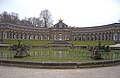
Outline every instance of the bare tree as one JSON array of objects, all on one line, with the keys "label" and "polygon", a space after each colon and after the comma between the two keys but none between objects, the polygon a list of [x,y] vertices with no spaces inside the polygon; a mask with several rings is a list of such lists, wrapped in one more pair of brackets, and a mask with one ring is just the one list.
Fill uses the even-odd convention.
[{"label": "bare tree", "polygon": [[2,22],[2,18],[3,18],[1,13],[0,16],[0,24]]},{"label": "bare tree", "polygon": [[8,22],[9,18],[10,18],[8,13],[5,11],[1,14],[1,22]]},{"label": "bare tree", "polygon": [[31,17],[27,19],[29,20],[27,21],[31,22],[32,26],[36,26],[41,27],[42,23],[42,22],[39,18],[33,17]]},{"label": "bare tree", "polygon": [[17,24],[18,24],[20,20],[18,14],[13,12],[9,14],[10,18],[10,23]]},{"label": "bare tree", "polygon": [[46,10],[41,11],[40,16],[40,20],[42,20],[43,24],[43,26],[47,28],[48,27],[50,27],[53,23],[51,12],[48,11],[50,10],[44,9]]},{"label": "bare tree", "polygon": [[35,21],[36,20],[32,19],[36,17],[31,17],[27,19],[29,20],[28,21],[32,24],[29,26],[35,26]]},{"label": "bare tree", "polygon": [[9,13],[5,11],[0,14],[0,23],[7,23],[18,24],[24,26],[32,26],[43,27],[47,27],[45,28],[52,26],[53,25],[52,21],[53,23],[51,12],[50,14],[49,10],[46,9],[46,10],[41,11],[40,16],[41,17],[36,17],[38,18],[34,17],[26,18],[25,16],[25,18],[21,20],[19,19],[19,15],[17,13],[13,12]]},{"label": "bare tree", "polygon": [[5,22],[9,23],[18,24],[19,20],[20,22],[18,14],[13,12],[9,13],[5,11],[1,14],[0,15],[0,22]]},{"label": "bare tree", "polygon": [[25,18],[21,20],[19,24],[25,26],[32,26],[32,24],[29,20],[28,22],[28,18],[25,17]]}]

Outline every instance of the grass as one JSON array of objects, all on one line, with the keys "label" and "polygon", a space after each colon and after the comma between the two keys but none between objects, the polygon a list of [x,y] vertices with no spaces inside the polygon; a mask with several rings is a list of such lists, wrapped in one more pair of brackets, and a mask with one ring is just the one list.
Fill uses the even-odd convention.
[{"label": "grass", "polygon": [[71,50],[67,51],[69,50],[64,51],[66,50],[62,51],[54,51],[54,49],[38,49],[37,47],[38,52],[37,50],[37,53],[35,49],[31,50],[36,52],[31,52],[32,55],[29,57],[24,58],[20,59],[18,58],[13,60],[31,61],[40,62],[83,62],[92,61],[96,61],[92,59],[88,56],[84,55],[81,54],[87,54],[88,52],[88,50],[80,50],[80,49],[78,50],[74,49],[76,50]]},{"label": "grass", "polygon": [[[54,41],[46,40],[22,40],[21,43],[24,44],[47,44],[52,42]],[[98,45],[98,42],[100,41],[68,41],[68,42],[73,44],[76,45],[89,45],[94,46]],[[111,45],[115,44],[115,41],[101,41],[101,44],[104,45]],[[18,40],[6,40],[5,43],[12,44],[17,44],[18,42]]]},{"label": "grass", "polygon": [[[98,45],[98,42],[100,41],[68,41],[68,42],[73,44],[76,45],[89,45],[94,46]],[[111,45],[115,44],[115,41],[101,41],[101,45]]]},{"label": "grass", "polygon": [[[21,58],[13,59],[14,60],[26,61],[35,62],[87,62],[96,61],[96,60],[90,59],[86,59],[72,58],[68,58],[70,57],[65,58],[61,58],[49,57],[45,58],[47,57],[41,57],[43,56],[39,57],[34,57],[30,56],[30,57]],[[49,59],[49,60],[48,61],[48,59]]]},{"label": "grass", "polygon": [[[24,44],[47,44],[53,41],[45,40],[21,40],[21,43]],[[12,44],[18,44],[18,40],[6,40],[5,43]]]},{"label": "grass", "polygon": [[87,51],[88,53],[88,50],[84,49],[61,49],[63,48],[60,49],[56,48],[58,49],[54,48],[33,48],[28,52],[38,52],[43,51],[47,52],[58,51],[64,51],[73,52],[77,52],[81,51],[82,52],[86,52]]},{"label": "grass", "polygon": [[[97,61],[93,59],[92,59],[89,54],[90,52],[88,50],[84,49],[69,49],[57,50],[53,48],[34,48],[29,51],[30,52],[30,56],[23,58],[13,58],[14,54],[13,56],[13,51],[9,51],[9,50],[4,48],[4,50],[3,48],[0,52],[0,55],[2,55],[3,53],[4,57],[2,56],[0,56],[0,58],[5,59],[10,59],[14,60],[27,61],[42,62],[84,62]],[[116,51],[117,52],[106,52],[102,53],[102,58],[103,56],[104,60],[109,60],[120,58],[120,53]],[[99,60],[102,61],[103,61],[103,60]]]},{"label": "grass", "polygon": [[[31,56],[23,58],[13,58],[14,55],[12,53],[12,57],[10,53],[16,52],[14,51],[12,51],[7,48],[0,48],[0,53],[5,53],[5,55],[4,59],[11,59],[15,60],[28,61],[46,62],[82,62],[93,61],[97,61],[92,59],[91,60],[89,53],[89,51],[85,49],[70,49],[66,48],[68,49],[60,48],[33,48],[29,51],[31,54]],[[116,52],[105,52],[107,53],[103,53],[102,56],[105,59],[103,60],[107,60],[116,59],[116,55],[119,59],[120,57],[120,53]],[[68,42],[73,44],[76,45],[87,45],[94,46],[98,45],[98,41],[68,41]],[[20,43],[25,44],[47,44],[52,42],[53,41],[43,40],[22,40],[22,42]],[[103,41],[102,40],[101,45],[110,45],[115,44],[115,41]],[[18,41],[16,40],[6,40],[5,43],[10,44],[18,44]],[[1,58],[3,58],[2,56]],[[116,54],[117,53],[119,54]]]}]

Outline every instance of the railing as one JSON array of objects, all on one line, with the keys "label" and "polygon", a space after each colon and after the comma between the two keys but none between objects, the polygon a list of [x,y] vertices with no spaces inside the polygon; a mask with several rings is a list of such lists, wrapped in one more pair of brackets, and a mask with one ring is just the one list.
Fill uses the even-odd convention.
[{"label": "railing", "polygon": [[[74,52],[60,51],[51,51],[53,52],[45,51],[47,52],[43,51],[39,51],[41,52],[29,52],[30,54],[30,56],[27,56],[33,59],[47,59],[50,61],[52,60],[49,60],[50,59],[56,59],[54,60],[59,59],[57,60],[61,59],[70,61],[73,60],[79,60],[77,59],[82,60],[91,60],[92,58],[91,57],[91,53],[89,52]],[[103,59],[104,60],[109,60],[120,59],[120,52],[115,52],[117,51],[113,52],[103,52],[101,55],[101,56]],[[0,52],[0,59],[16,59],[14,57],[15,53],[13,52]]]},{"label": "railing", "polygon": [[0,52],[0,59],[12,59],[14,56],[14,52],[4,53],[6,52]]}]

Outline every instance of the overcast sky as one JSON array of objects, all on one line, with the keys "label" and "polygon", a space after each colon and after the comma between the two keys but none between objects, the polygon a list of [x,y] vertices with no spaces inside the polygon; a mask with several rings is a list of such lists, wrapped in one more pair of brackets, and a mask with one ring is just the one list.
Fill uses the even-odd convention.
[{"label": "overcast sky", "polygon": [[70,26],[82,27],[95,26],[103,25],[108,24],[114,23],[118,22],[118,19],[120,19],[120,0],[0,0],[0,13],[2,13],[4,11],[11,12],[15,12],[19,14],[20,19],[24,18],[25,16],[28,17],[26,18],[36,16],[34,17],[39,17],[40,12],[45,9],[48,9],[52,14],[52,19],[54,20],[54,24],[58,22],[58,19],[62,18],[64,20],[63,22]]}]

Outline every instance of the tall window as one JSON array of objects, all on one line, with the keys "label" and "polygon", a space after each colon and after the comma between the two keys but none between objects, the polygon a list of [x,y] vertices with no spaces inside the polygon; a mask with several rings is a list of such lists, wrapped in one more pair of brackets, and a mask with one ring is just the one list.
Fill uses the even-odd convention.
[{"label": "tall window", "polygon": [[59,36],[59,40],[62,40],[62,34],[60,32]]}]

